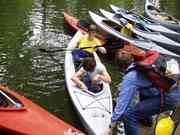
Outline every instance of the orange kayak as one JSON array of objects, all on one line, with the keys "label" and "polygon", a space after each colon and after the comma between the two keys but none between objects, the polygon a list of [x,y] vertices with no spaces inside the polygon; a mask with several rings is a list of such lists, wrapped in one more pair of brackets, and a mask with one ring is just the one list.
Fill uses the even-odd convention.
[{"label": "orange kayak", "polygon": [[0,133],[7,135],[7,134],[16,135],[66,135],[70,132],[75,134],[72,135],[85,135],[70,125],[59,119],[32,102],[23,96],[20,95],[14,92],[7,87],[5,86],[0,85]]},{"label": "orange kayak", "polygon": [[[65,20],[68,24],[70,26],[74,29],[72,30],[77,30],[75,31],[80,30],[81,32],[85,32],[85,33],[87,32],[87,28],[81,27],[79,24],[79,20],[65,12],[63,12],[64,18]],[[145,54],[144,50],[141,49],[136,47],[137,46],[132,45],[128,43],[125,43],[124,46],[124,48],[116,50],[118,51],[122,51],[126,53],[131,54],[136,57],[140,57]],[[105,43],[106,42],[105,37],[104,37],[101,35],[96,34],[96,37],[103,43]]]}]

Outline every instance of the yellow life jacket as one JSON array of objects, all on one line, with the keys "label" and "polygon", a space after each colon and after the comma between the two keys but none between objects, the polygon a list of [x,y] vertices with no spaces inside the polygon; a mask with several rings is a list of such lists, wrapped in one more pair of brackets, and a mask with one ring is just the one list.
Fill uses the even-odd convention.
[{"label": "yellow life jacket", "polygon": [[121,29],[121,33],[126,34],[124,35],[132,36],[133,32],[131,30],[133,27],[133,25],[129,23]]},{"label": "yellow life jacket", "polygon": [[90,40],[86,37],[84,37],[80,39],[79,44],[79,48],[89,47],[93,47],[91,48],[82,49],[84,50],[91,53],[95,52],[97,49],[92,46],[96,46],[101,45],[101,42],[96,38],[95,38],[91,40]]},{"label": "yellow life jacket", "polygon": [[174,128],[175,127],[174,122],[170,116],[166,116],[166,117],[160,119],[157,123],[155,130],[155,135],[172,135]]}]

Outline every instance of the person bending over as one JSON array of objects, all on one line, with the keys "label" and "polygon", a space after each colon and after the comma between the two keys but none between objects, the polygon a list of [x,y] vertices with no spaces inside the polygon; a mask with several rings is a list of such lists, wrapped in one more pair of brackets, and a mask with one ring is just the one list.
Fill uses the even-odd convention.
[{"label": "person bending over", "polygon": [[[179,106],[180,100],[180,86],[177,79],[169,77],[170,74],[166,72],[167,68],[166,63],[167,63],[163,56],[162,56],[157,52],[153,51],[149,51],[143,59],[132,64],[127,70],[120,87],[119,88],[120,92],[117,99],[117,103],[113,112],[110,125],[107,134],[110,135],[112,134],[112,130],[116,125],[120,121],[124,123],[125,131],[126,135],[140,135],[139,128],[139,123],[142,119],[146,119],[161,112],[172,110]],[[130,106],[136,94],[143,94],[149,98],[139,101],[136,105]]]}]

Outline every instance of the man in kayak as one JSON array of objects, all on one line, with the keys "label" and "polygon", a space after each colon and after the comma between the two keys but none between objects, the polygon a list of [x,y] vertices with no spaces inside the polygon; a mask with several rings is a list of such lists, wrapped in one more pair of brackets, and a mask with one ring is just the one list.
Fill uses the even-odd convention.
[{"label": "man in kayak", "polygon": [[[82,59],[86,57],[90,57],[94,54],[91,54],[96,51],[98,48],[98,52],[99,50],[102,54],[106,54],[106,49],[103,47],[99,47],[97,48],[93,46],[103,45],[102,44],[96,37],[95,39],[95,36],[96,26],[91,24],[90,26],[89,24],[88,34],[82,37],[78,43],[76,47],[80,49],[78,49],[72,51],[73,57],[76,62],[80,62],[81,60]],[[87,48],[85,49],[81,49],[82,48]]]},{"label": "man in kayak", "polygon": [[103,64],[99,63],[96,63],[94,57],[86,57],[88,58],[84,58],[82,64],[81,63],[81,68],[76,72],[75,73],[72,78],[72,82],[73,80],[77,86],[83,90],[90,90],[90,91],[95,93],[100,91],[101,89],[102,91],[103,84],[102,86],[102,81],[107,82],[105,83],[109,83],[111,82],[111,78]]},{"label": "man in kayak", "polygon": [[[121,85],[119,89],[121,91],[118,96],[117,101],[112,117],[111,124],[110,123],[108,134],[112,134],[112,129],[116,126],[117,122],[121,121],[124,123],[125,131],[126,135],[139,135],[139,123],[142,119],[146,119],[154,115],[168,110],[172,110],[179,104],[180,100],[180,86],[178,82],[166,75],[166,71],[167,67],[166,64],[166,60],[158,53],[154,51],[150,51],[146,53],[144,58],[135,62],[128,68]],[[140,94],[144,94],[147,98],[139,102],[134,105],[131,104],[135,96]],[[168,70],[168,75],[171,73]]]}]

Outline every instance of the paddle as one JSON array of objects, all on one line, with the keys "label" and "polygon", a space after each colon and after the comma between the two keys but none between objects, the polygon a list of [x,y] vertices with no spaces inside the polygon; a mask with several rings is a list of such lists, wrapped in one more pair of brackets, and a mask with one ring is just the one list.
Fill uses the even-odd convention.
[{"label": "paddle", "polygon": [[2,91],[0,89],[0,93],[5,97],[12,103],[15,105],[16,105],[16,102],[14,101],[7,95]]},{"label": "paddle", "polygon": [[123,48],[123,45],[119,44],[113,45],[108,45],[104,44],[106,45],[101,46],[103,45],[98,45],[90,47],[75,48],[69,49],[65,48],[61,48],[54,50],[48,50],[44,48],[40,48],[38,49],[42,52],[52,53],[55,52],[68,51],[72,51],[78,49],[83,49],[94,48],[103,47],[107,49],[116,49]]}]

